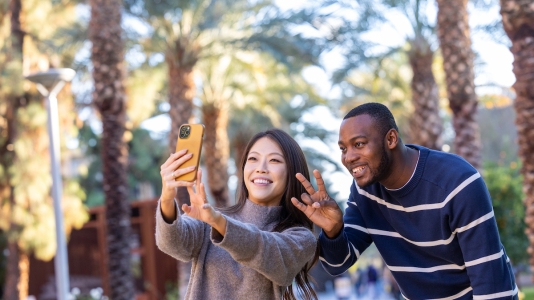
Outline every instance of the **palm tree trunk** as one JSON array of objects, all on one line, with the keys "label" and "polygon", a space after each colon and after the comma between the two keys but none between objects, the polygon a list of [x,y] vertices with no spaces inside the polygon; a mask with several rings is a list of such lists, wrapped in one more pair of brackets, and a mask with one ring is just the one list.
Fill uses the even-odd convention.
[{"label": "palm tree trunk", "polygon": [[[193,103],[193,98],[195,94],[195,87],[193,73],[193,65],[189,65],[183,66],[180,62],[182,49],[178,47],[176,50],[168,50],[166,57],[169,75],[168,85],[169,93],[169,102],[170,106],[169,115],[171,119],[171,127],[169,135],[169,149],[170,153],[174,153],[176,148],[176,143],[178,138],[179,128],[182,124],[188,123],[192,115]],[[184,299],[190,276],[191,263],[178,262],[178,284],[179,298]],[[190,204],[189,195],[186,188],[177,188],[177,195],[180,212],[183,204]]]},{"label": "palm tree trunk", "polygon": [[4,285],[4,291],[2,299],[5,300],[19,300],[19,281],[20,277],[19,262],[19,250],[17,245],[14,241],[12,242],[8,242],[8,249],[9,255],[7,260],[6,273],[6,277]]},{"label": "palm tree trunk", "polygon": [[228,178],[229,145],[227,129],[228,121],[228,110],[224,101],[215,103],[205,103],[202,107],[203,121],[206,129],[205,136],[204,158],[206,164],[208,179],[208,184],[210,191],[214,198],[217,207],[226,207],[229,203]]},{"label": "palm tree trunk", "polygon": [[516,98],[514,104],[516,112],[516,124],[518,133],[519,155],[522,162],[523,188],[526,198],[524,201],[526,208],[526,213],[525,220],[527,227],[525,232],[529,240],[529,246],[527,250],[530,256],[529,262],[532,268],[534,268],[534,141],[534,63],[532,59],[534,56],[534,22],[534,0],[525,1],[501,0],[501,12],[504,28],[512,43],[511,51],[514,56],[513,70],[517,81],[512,85],[516,93]]},{"label": "palm tree trunk", "polygon": [[443,54],[449,104],[454,116],[453,121],[453,126],[456,134],[453,147],[455,152],[464,158],[478,170],[481,166],[481,147],[480,135],[476,117],[478,100],[475,92],[473,62],[473,55],[471,44],[467,7],[468,0],[437,0],[438,6],[438,15],[437,20],[440,45]]},{"label": "palm tree trunk", "polygon": [[[13,166],[16,160],[16,154],[13,148],[17,133],[16,111],[21,105],[22,84],[17,87],[12,87],[12,94],[6,95],[5,127],[3,131],[4,140],[0,151],[3,174],[1,191],[2,193],[1,198],[8,199],[10,210],[16,206],[14,191],[11,181],[10,170]],[[26,290],[20,290],[23,286],[19,264],[21,257],[21,252],[16,241],[11,238],[8,233],[8,252],[6,276],[2,300],[16,300],[21,299],[20,296],[28,293],[26,282]],[[22,82],[22,67],[23,51],[24,33],[21,26],[21,20],[22,4],[21,0],[13,0],[9,1],[11,41],[11,46],[8,52],[7,58],[12,64],[16,62],[19,66],[20,74],[16,74]],[[19,228],[14,222],[10,221],[10,232],[17,232]]]},{"label": "palm tree trunk", "polygon": [[411,117],[410,123],[411,135],[411,140],[415,143],[431,149],[441,150],[442,144],[441,135],[443,126],[442,121],[439,115],[439,101],[438,88],[432,71],[433,53],[428,42],[421,37],[415,39],[411,44],[412,48],[409,54],[409,58],[413,73],[413,78],[411,83],[412,93],[412,101],[414,108],[414,112]]},{"label": "palm tree trunk", "polygon": [[[240,162],[243,158],[247,144],[252,137],[255,134],[250,131],[252,130],[242,129],[238,132],[237,132],[232,140],[232,143],[234,151],[234,162],[235,160],[237,166],[239,166]],[[239,170],[236,170],[236,175],[240,176],[241,172],[240,168]]]},{"label": "palm tree trunk", "polygon": [[128,155],[127,145],[123,139],[126,117],[125,110],[126,106],[125,102],[123,54],[124,44],[122,39],[121,16],[122,2],[118,0],[90,0],[91,12],[91,20],[89,26],[89,35],[92,45],[93,78],[94,82],[93,102],[100,112],[103,129],[102,137],[103,189],[105,193],[106,213],[109,265],[109,278],[102,279],[110,281],[110,299],[117,300],[122,299],[130,300],[135,298],[135,290],[131,271],[130,234],[131,230],[126,171]]},{"label": "palm tree trunk", "polygon": [[19,267],[20,274],[19,287],[18,285],[19,291],[19,299],[22,300],[26,300],[28,296],[29,286],[29,258],[27,254],[22,251],[19,254],[18,269]]},{"label": "palm tree trunk", "polygon": [[[188,123],[192,115],[193,103],[193,97],[195,94],[195,87],[192,66],[183,67],[176,58],[177,54],[169,51],[166,58],[168,69],[169,79],[168,77],[169,101],[170,107],[169,114],[171,121],[171,128],[169,134],[169,152],[174,154],[176,147],[179,131],[179,127],[183,124]],[[179,201],[179,209],[181,210],[182,204],[190,204],[189,197],[186,188],[177,188],[177,197]]]}]

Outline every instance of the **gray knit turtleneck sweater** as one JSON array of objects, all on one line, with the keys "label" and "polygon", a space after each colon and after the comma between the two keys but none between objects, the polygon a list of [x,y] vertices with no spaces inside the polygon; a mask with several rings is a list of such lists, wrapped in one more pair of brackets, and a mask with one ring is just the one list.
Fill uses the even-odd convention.
[{"label": "gray knit turtleneck sweater", "polygon": [[197,300],[204,299],[281,299],[286,286],[291,285],[294,278],[307,262],[314,258],[317,240],[311,231],[303,227],[293,227],[280,233],[270,231],[277,224],[273,221],[280,212],[281,207],[260,206],[247,200],[242,210],[235,214],[228,214],[226,233],[224,237],[205,223],[186,216],[179,216],[171,225],[163,220],[159,203],[156,214],[156,244],[164,252],[181,261],[192,261],[191,275],[185,298]]}]

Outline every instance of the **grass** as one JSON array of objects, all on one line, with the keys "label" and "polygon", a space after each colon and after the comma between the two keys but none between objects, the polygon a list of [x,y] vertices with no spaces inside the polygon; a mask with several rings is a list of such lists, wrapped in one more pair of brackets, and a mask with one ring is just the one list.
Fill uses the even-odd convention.
[{"label": "grass", "polygon": [[521,289],[521,291],[524,295],[525,296],[521,299],[524,300],[534,300],[534,286],[528,286],[530,287],[525,287]]}]

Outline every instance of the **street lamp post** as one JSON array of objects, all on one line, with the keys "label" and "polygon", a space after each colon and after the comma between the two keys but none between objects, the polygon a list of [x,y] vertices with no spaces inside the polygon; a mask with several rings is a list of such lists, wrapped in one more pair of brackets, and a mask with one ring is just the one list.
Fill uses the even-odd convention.
[{"label": "street lamp post", "polygon": [[36,73],[25,77],[27,79],[35,83],[40,93],[45,97],[48,115],[47,121],[49,138],[49,148],[51,160],[51,170],[53,183],[52,188],[53,203],[55,216],[57,249],[54,261],[55,265],[56,283],[56,295],[58,300],[67,300],[67,296],[69,291],[69,278],[66,241],[63,222],[63,216],[61,207],[62,191],[62,181],[60,171],[60,158],[59,127],[57,103],[57,95],[67,82],[71,81],[75,74],[75,70],[65,68],[59,69],[49,69],[48,71]]}]

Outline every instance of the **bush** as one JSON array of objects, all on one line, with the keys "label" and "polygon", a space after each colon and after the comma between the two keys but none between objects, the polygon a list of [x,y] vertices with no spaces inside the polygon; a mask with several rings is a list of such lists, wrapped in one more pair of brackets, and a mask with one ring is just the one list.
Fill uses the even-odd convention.
[{"label": "bush", "polygon": [[483,176],[491,196],[500,237],[508,255],[514,265],[527,262],[528,256],[526,251],[528,244],[528,240],[524,232],[525,226],[524,220],[525,212],[525,208],[523,202],[525,196],[522,190],[522,177],[519,172],[519,163],[513,162],[506,166],[500,165],[493,163],[487,163],[484,167]]}]

